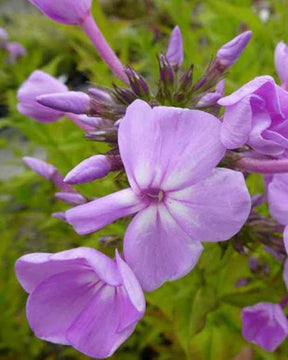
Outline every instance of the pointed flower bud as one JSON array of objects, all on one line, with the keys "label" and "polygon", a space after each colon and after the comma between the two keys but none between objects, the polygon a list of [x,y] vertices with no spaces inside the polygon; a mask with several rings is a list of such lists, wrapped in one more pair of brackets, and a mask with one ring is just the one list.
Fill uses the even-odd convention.
[{"label": "pointed flower bud", "polygon": [[89,91],[89,94],[93,96],[94,100],[101,102],[108,103],[112,105],[114,102],[109,92],[102,89],[96,88],[91,88],[87,91]]},{"label": "pointed flower bud", "polygon": [[57,170],[56,169],[53,165],[49,164],[42,160],[36,158],[30,157],[24,157],[23,160],[27,166],[35,172],[42,177],[48,179],[46,180],[51,180]]},{"label": "pointed flower bud", "polygon": [[276,47],[274,57],[276,70],[282,84],[285,89],[288,89],[288,47],[284,42],[280,42]]},{"label": "pointed flower bud", "polygon": [[84,160],[68,173],[64,180],[67,184],[79,184],[89,182],[99,178],[103,178],[108,174],[111,169],[111,163],[108,157],[104,155],[96,155]]},{"label": "pointed flower bud", "polygon": [[63,178],[59,172],[53,165],[49,164],[42,160],[36,158],[30,157],[24,157],[23,160],[28,167],[42,177],[54,183],[54,185],[61,189],[62,191],[69,192],[75,192],[75,190],[63,181]]},{"label": "pointed flower bud", "polygon": [[162,83],[167,86],[172,85],[174,82],[175,78],[173,69],[170,64],[167,60],[166,55],[165,57],[162,53],[159,58],[160,77]]},{"label": "pointed flower bud", "polygon": [[78,25],[85,21],[85,20],[90,14],[92,0],[29,0],[32,4],[36,6],[40,11],[48,17],[57,22],[72,25]]},{"label": "pointed flower bud", "polygon": [[172,66],[179,67],[182,65],[184,55],[183,54],[183,43],[181,31],[178,25],[173,30],[170,39],[167,52],[166,57],[168,61]]},{"label": "pointed flower bud", "polygon": [[36,98],[37,102],[44,106],[66,113],[82,114],[89,113],[90,109],[90,97],[86,93],[80,92],[71,91],[67,92],[63,92],[50,94],[41,95]]},{"label": "pointed flower bud", "polygon": [[219,81],[215,88],[215,90],[214,92],[210,92],[204,95],[199,101],[196,106],[199,108],[211,106],[216,104],[220,98],[222,98],[224,94],[225,84],[225,80],[220,80],[222,81]]},{"label": "pointed flower bud", "polygon": [[246,31],[237,36],[229,42],[224,45],[219,49],[217,53],[216,60],[219,64],[225,68],[228,68],[232,66],[238,59],[248,44],[250,40],[252,35],[252,31]]},{"label": "pointed flower bud", "polygon": [[55,194],[55,197],[62,201],[74,206],[83,204],[87,202],[87,200],[81,194],[72,192],[60,192]]},{"label": "pointed flower bud", "polygon": [[288,333],[288,322],[283,310],[279,304],[268,303],[262,302],[264,303],[259,303],[253,306],[243,308],[242,313],[243,336],[246,340],[256,344],[267,351],[273,352],[285,339]]},{"label": "pointed flower bud", "polygon": [[56,111],[41,105],[36,101],[36,97],[44,94],[64,92],[68,91],[67,87],[59,81],[50,75],[44,72],[37,70],[32,73],[27,80],[23,83],[18,91],[17,95],[18,101],[18,110],[21,114],[32,117],[34,119],[40,122],[52,122],[57,120],[64,116],[63,112]]},{"label": "pointed flower bud", "polygon": [[[145,98],[149,97],[149,88],[146,82],[142,76],[137,72],[135,70],[128,66],[125,71],[127,76],[128,76],[129,82],[132,89],[135,94],[140,97]],[[134,101],[135,99],[131,100]]]}]

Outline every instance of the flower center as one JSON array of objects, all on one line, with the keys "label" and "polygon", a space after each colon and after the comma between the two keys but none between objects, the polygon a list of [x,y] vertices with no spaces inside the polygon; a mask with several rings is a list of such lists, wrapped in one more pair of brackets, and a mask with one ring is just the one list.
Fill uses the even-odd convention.
[{"label": "flower center", "polygon": [[153,189],[147,189],[145,193],[145,195],[149,197],[150,198],[155,201],[160,202],[164,199],[164,194],[163,190],[159,189],[155,189],[151,188]]}]

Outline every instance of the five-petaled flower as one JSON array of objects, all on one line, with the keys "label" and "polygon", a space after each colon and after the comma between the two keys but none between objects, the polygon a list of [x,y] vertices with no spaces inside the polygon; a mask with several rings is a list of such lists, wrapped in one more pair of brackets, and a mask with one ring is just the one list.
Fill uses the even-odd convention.
[{"label": "five-petaled flower", "polygon": [[142,290],[134,274],[117,252],[115,261],[94,249],[82,247],[54,254],[44,253],[36,253],[23,256],[16,263],[16,272],[18,279],[22,286],[29,294],[27,305],[27,315],[29,323],[35,334],[40,338],[53,343],[68,345],[72,346],[90,357],[103,358],[110,356],[133,332],[137,323],[145,312],[145,301]]},{"label": "five-petaled flower", "polygon": [[202,111],[160,106],[152,109],[145,101],[137,100],[128,107],[125,117],[121,121],[119,129],[119,150],[131,187],[66,211],[67,221],[72,224],[78,233],[85,234],[93,232],[121,217],[128,216],[137,213],[127,230],[124,239],[124,257],[138,278],[144,290],[149,291],[157,288],[167,280],[175,280],[185,275],[195,266],[202,251],[201,241],[219,241],[229,239],[240,230],[247,218],[250,211],[250,198],[243,175],[239,172],[221,168],[215,168],[224,155],[225,149],[220,141],[221,122],[212,115]]}]

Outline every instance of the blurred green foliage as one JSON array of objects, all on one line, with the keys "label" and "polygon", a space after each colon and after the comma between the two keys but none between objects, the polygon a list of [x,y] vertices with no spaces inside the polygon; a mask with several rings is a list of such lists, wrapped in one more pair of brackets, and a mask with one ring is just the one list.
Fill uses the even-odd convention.
[{"label": "blurred green foliage", "polygon": [[[134,334],[112,358],[116,360],[183,360],[230,360],[247,346],[241,335],[240,308],[258,301],[279,301],[285,294],[281,265],[257,244],[253,248],[253,253],[262,265],[266,263],[271,271],[252,274],[247,263],[249,255],[238,255],[231,242],[223,245],[208,244],[195,270],[181,280],[166,284],[157,291],[147,294],[148,311]],[[274,47],[281,39],[288,41],[288,29],[287,24],[288,0],[265,1],[271,17],[264,24],[259,17],[259,7],[264,1],[240,0],[148,0],[132,1],[128,0],[106,1],[104,5],[94,0],[94,14],[101,29],[124,63],[130,63],[153,83],[158,71],[156,56],[166,48],[170,31],[175,24],[179,24],[183,33],[186,65],[195,64],[195,78],[201,74],[219,47],[242,30],[251,29],[254,35],[250,45],[227,77],[227,94],[255,76],[265,74],[275,75],[273,60]],[[40,15],[31,7],[31,12],[18,13],[17,9],[10,15],[0,16],[0,25],[7,29],[12,39],[20,42],[27,48],[28,54],[12,66],[6,62],[6,54],[0,50],[0,104],[8,109],[0,121],[1,140],[0,151],[4,148],[13,154],[12,165],[20,166],[22,155],[33,155],[39,147],[46,149],[48,161],[52,163],[64,174],[84,158],[106,150],[106,145],[85,141],[82,131],[66,119],[50,124],[40,124],[17,113],[16,90],[34,69],[38,68],[57,76],[66,75],[70,86],[74,88],[85,87],[91,84],[110,85],[113,78],[106,66],[98,57],[93,47],[79,28],[56,24]],[[14,261],[23,254],[36,251],[53,252],[79,246],[96,247],[113,257],[114,247],[98,244],[99,236],[112,234],[123,235],[127,221],[121,220],[90,236],[79,237],[69,226],[51,218],[50,214],[66,207],[53,197],[55,190],[51,184],[30,171],[26,170],[20,175],[0,183],[0,228],[1,232],[0,251],[0,360],[78,360],[87,358],[70,348],[62,347],[43,342],[34,337],[25,319],[25,307],[26,295],[17,282],[14,273]],[[107,178],[81,187],[86,196],[102,196],[116,190],[120,185],[114,174]],[[254,360],[283,360],[288,358],[288,341],[273,354],[269,354],[251,345]],[[248,186],[253,194],[263,191],[262,179],[258,176],[248,178]],[[235,287],[236,282],[244,278],[251,279],[245,287]],[[251,359],[243,355],[242,359]]]}]

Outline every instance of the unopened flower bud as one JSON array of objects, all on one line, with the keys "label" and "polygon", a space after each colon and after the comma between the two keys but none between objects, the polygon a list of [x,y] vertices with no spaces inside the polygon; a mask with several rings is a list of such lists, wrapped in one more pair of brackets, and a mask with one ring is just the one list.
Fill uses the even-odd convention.
[{"label": "unopened flower bud", "polygon": [[283,310],[279,304],[261,302],[253,306],[243,308],[242,313],[242,322],[243,328],[242,332],[243,336],[246,340],[256,344],[266,350],[272,352],[284,341],[288,333],[288,322]]},{"label": "unopened flower bud", "polygon": [[162,53],[159,58],[160,77],[161,81],[162,81],[163,85],[168,86],[173,84],[175,79],[174,73],[173,69],[167,59]]},{"label": "unopened flower bud", "polygon": [[[149,97],[149,88],[146,82],[142,76],[133,69],[131,67],[127,67],[125,70],[126,74],[128,77],[130,85],[133,91],[136,95],[140,97],[145,98]],[[132,101],[136,100],[134,98]]]},{"label": "unopened flower bud", "polygon": [[67,92],[63,92],[44,95],[39,96],[36,98],[37,102],[44,106],[66,113],[82,114],[89,113],[90,109],[90,97],[86,93],[80,92],[71,91]]},{"label": "unopened flower bud", "polygon": [[29,0],[32,4],[36,6],[41,12],[53,20],[62,23],[72,25],[77,25],[82,23],[90,14],[92,0]]},{"label": "unopened flower bud", "polygon": [[30,157],[24,157],[23,160],[28,167],[42,177],[54,183],[54,185],[61,189],[62,191],[67,192],[75,192],[75,190],[69,185],[65,183],[64,183],[62,175],[59,172],[53,165],[49,164],[42,160],[36,158]]},{"label": "unopened flower bud", "polygon": [[204,95],[199,101],[196,106],[198,107],[198,108],[211,106],[217,104],[218,100],[223,97],[224,93],[225,84],[225,80],[220,80],[222,81],[219,81],[215,88],[215,90],[214,92],[210,92]]},{"label": "unopened flower bud", "polygon": [[181,31],[178,25],[173,30],[170,39],[167,52],[166,57],[168,61],[172,66],[179,67],[182,65],[184,55],[183,54],[183,43]]},{"label": "unopened flower bud", "polygon": [[89,91],[89,95],[90,93],[94,98],[95,100],[106,103],[113,104],[114,102],[109,92],[102,89],[96,88],[91,88],[87,91]]},{"label": "unopened flower bud", "polygon": [[284,42],[280,42],[276,47],[274,57],[276,70],[282,84],[282,86],[286,89],[288,89],[288,47]]},{"label": "unopened flower bud", "polygon": [[21,86],[17,93],[18,103],[17,109],[21,114],[32,117],[34,119],[40,122],[52,122],[57,120],[64,116],[64,112],[56,111],[40,104],[36,101],[36,97],[44,94],[64,92],[68,91],[67,87],[58,80],[50,75],[44,72],[38,70],[33,72],[25,82]]},{"label": "unopened flower bud", "polygon": [[84,160],[68,173],[64,180],[67,184],[79,184],[88,182],[92,181],[96,179],[105,177],[110,172],[111,168],[111,163],[108,157],[104,155],[96,155]]},{"label": "unopened flower bud", "polygon": [[60,192],[55,194],[55,197],[62,201],[74,206],[83,204],[87,202],[87,200],[81,194],[72,192]]},{"label": "unopened flower bud", "polygon": [[219,49],[217,53],[216,60],[221,66],[226,69],[232,66],[238,59],[248,44],[250,40],[252,35],[252,31],[246,31],[237,36],[229,42],[224,45]]},{"label": "unopened flower bud", "polygon": [[46,180],[51,180],[57,170],[53,165],[49,164],[42,160],[36,158],[30,157],[24,157],[23,160],[27,166],[35,172],[42,177],[48,179]]}]

